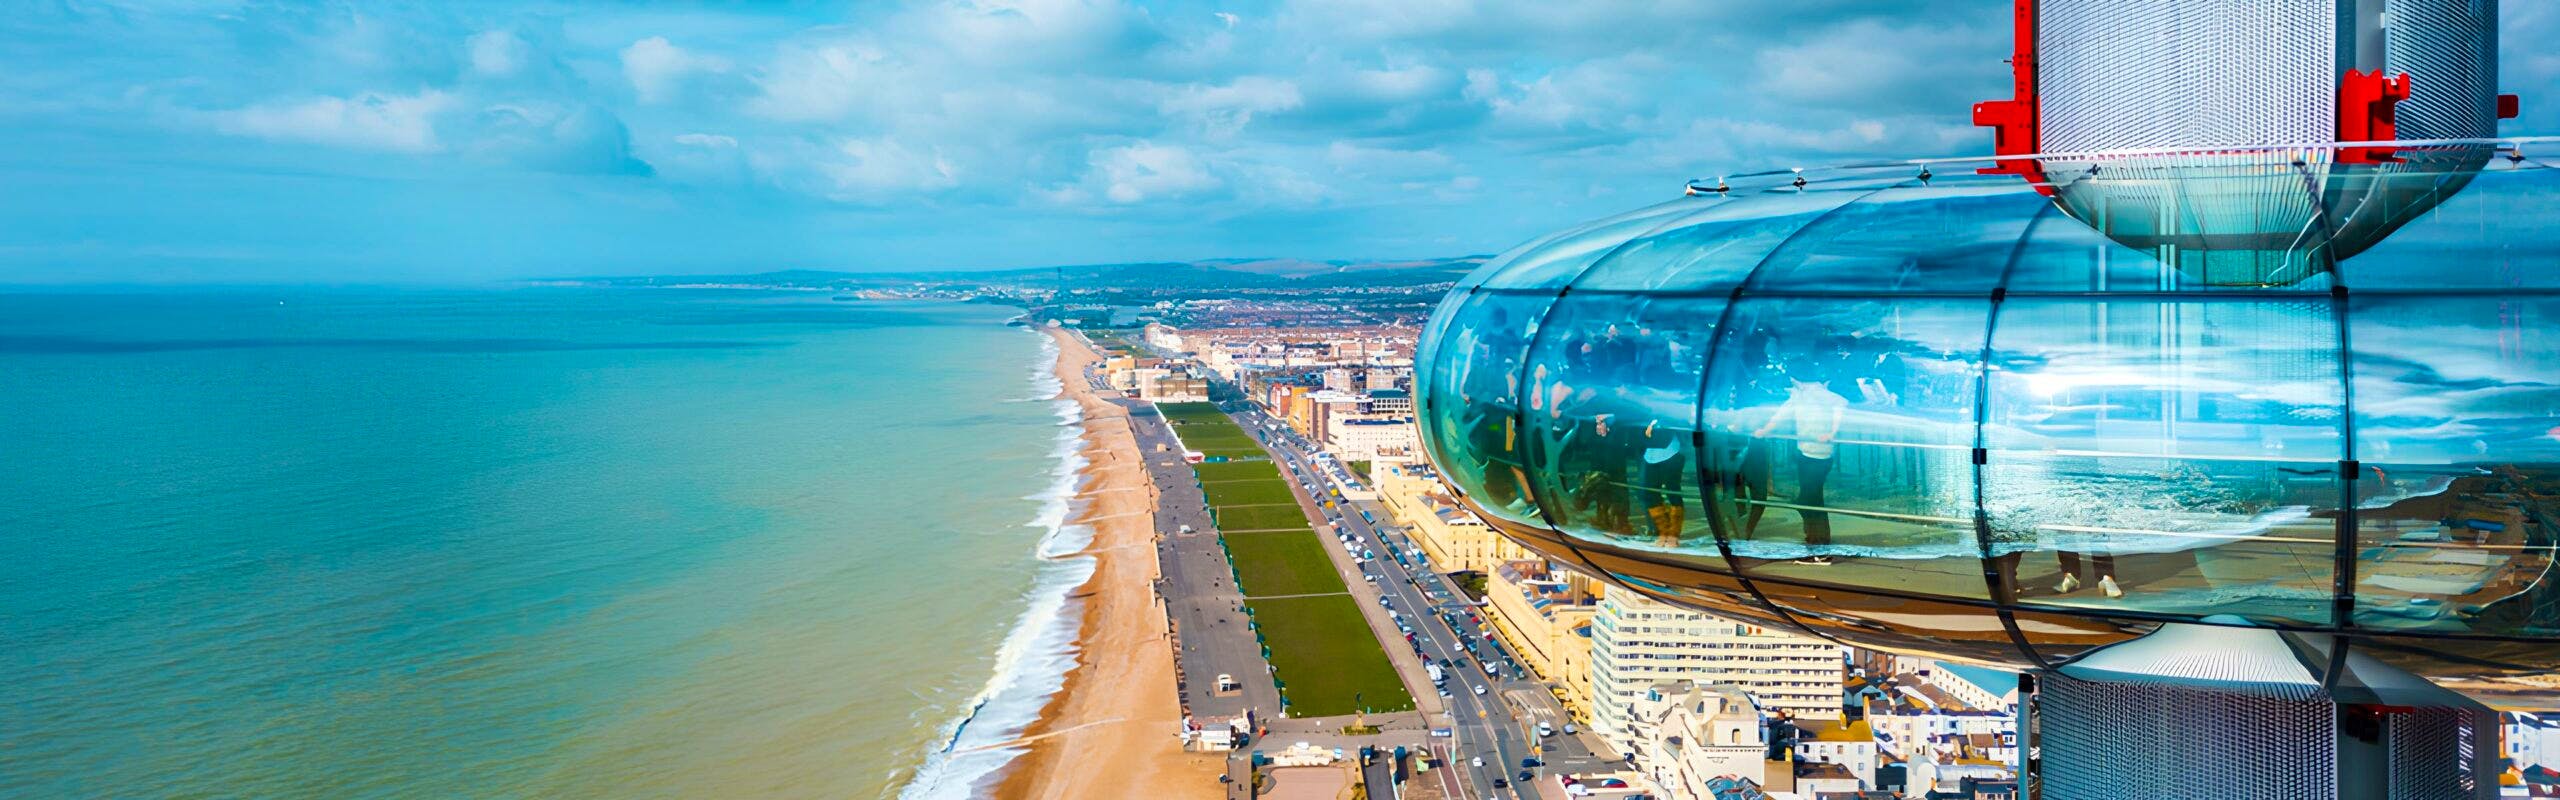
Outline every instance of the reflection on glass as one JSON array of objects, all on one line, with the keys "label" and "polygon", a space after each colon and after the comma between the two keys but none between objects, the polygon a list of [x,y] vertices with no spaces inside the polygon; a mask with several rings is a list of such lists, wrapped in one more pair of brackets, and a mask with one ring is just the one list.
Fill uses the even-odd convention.
[{"label": "reflection on glass", "polygon": [[1541,326],[1530,360],[1526,417],[1531,431],[1528,453],[1541,494],[1559,499],[1548,506],[1552,518],[1573,536],[1631,546],[1643,546],[1721,561],[1699,499],[1693,439],[1700,365],[1723,301],[1718,298],[1657,299],[1620,293],[1575,293],[1564,298]]},{"label": "reflection on glass", "polygon": [[1658,227],[1667,221],[1698,212],[1711,201],[1700,199],[1683,199],[1639,210],[1605,222],[1584,227],[1517,251],[1506,264],[1481,270],[1489,275],[1486,285],[1493,288],[1521,289],[1532,288],[1553,290],[1579,276],[1595,261],[1631,239]]},{"label": "reflection on glass", "polygon": [[1999,569],[2022,604],[2131,609],[2199,616],[2226,614],[2310,623],[2327,620],[2332,604],[2343,390],[2332,307],[2324,298],[2274,302],[2261,300],[2199,302],[2014,300],[2003,307],[1996,333],[1985,439],[1984,499]]},{"label": "reflection on glass", "polygon": [[[2500,687],[2560,665],[2560,577],[2560,335],[2559,173],[2528,159],[2499,157],[2464,190],[2420,214],[2379,222],[2399,231],[2363,254],[2288,282],[2220,280],[2233,269],[2280,277],[2327,266],[2274,239],[2251,264],[2197,262],[2218,239],[2139,236],[2141,225],[2186,225],[2141,187],[2174,175],[2094,172],[2077,181],[2127,181],[2080,211],[2109,226],[2097,231],[2013,178],[1866,171],[1798,186],[1786,175],[1560,233],[1487,266],[1428,325],[1419,373],[1427,449],[1473,505],[1539,550],[1589,564],[1647,592],[1736,617],[1798,623],[1838,640],[1996,663],[2063,658],[2136,636],[2167,619],[2343,629],[2424,674]],[[2421,165],[2398,168],[2386,190],[2430,191]]]},{"label": "reflection on glass", "polygon": [[2371,628],[2518,635],[2560,635],[2560,590],[2552,587],[2553,521],[2560,518],[2560,342],[2550,335],[2560,300],[2489,297],[2438,298],[2360,297],[2350,309],[2354,348],[2357,450],[2365,470],[2357,482],[2355,623]]},{"label": "reflection on glass", "polygon": [[1915,183],[1865,193],[1777,247],[1757,269],[1751,284],[1754,289],[1777,291],[1907,290],[1987,292],[2000,278],[2002,269],[2031,219],[2052,206],[2032,194],[1997,186],[1923,186]]},{"label": "reflection on glass", "polygon": [[1988,302],[1832,298],[1754,299],[1739,302],[1710,365],[1705,407],[1717,476],[1717,504],[1731,548],[1750,573],[1799,581],[1884,588],[1930,596],[1984,598],[1987,594],[1974,527],[1971,451],[1978,367]]},{"label": "reflection on glass", "polygon": [[1523,388],[1520,368],[1531,337],[1553,296],[1510,294],[1482,291],[1468,296],[1452,315],[1454,322],[1438,337],[1428,385],[1432,447],[1446,478],[1474,501],[1479,511],[1517,523],[1531,523],[1539,514],[1527,477],[1517,402]]}]

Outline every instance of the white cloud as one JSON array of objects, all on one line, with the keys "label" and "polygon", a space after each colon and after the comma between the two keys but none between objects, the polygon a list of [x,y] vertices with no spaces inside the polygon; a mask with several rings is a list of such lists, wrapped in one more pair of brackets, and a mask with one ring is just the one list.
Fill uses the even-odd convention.
[{"label": "white cloud", "polygon": [[1336,141],[1328,145],[1324,160],[1338,172],[1360,176],[1401,177],[1444,173],[1452,166],[1452,160],[1445,154],[1435,149],[1396,149],[1364,146],[1344,141]]},{"label": "white cloud", "polygon": [[1501,80],[1494,70],[1483,68],[1471,68],[1465,74],[1465,83],[1462,96],[1472,101],[1489,103],[1499,97],[1501,90]]},{"label": "white cloud", "polygon": [[419,153],[441,150],[434,123],[435,118],[455,105],[452,97],[441,91],[427,90],[411,95],[392,95],[368,92],[348,98],[324,97],[272,102],[213,114],[215,128],[231,134],[278,140],[309,142],[344,148]]},{"label": "white cloud", "polygon": [[846,139],[837,143],[830,157],[819,160],[814,166],[832,185],[831,195],[840,200],[860,201],[885,199],[909,192],[935,192],[959,185],[958,168],[937,149],[916,150],[894,139],[884,137],[873,139]]},{"label": "white cloud", "polygon": [[832,119],[848,114],[862,98],[865,91],[874,89],[872,78],[887,58],[885,51],[859,42],[788,50],[756,79],[763,93],[748,106],[751,111],[775,119],[802,121]]},{"label": "white cloud", "polygon": [[653,103],[668,99],[681,87],[684,80],[693,73],[724,71],[729,67],[724,60],[695,54],[673,44],[664,37],[650,37],[635,42],[621,51],[620,58],[624,74],[641,103]]},{"label": "white cloud", "polygon": [[738,143],[735,138],[723,135],[700,133],[687,133],[674,136],[671,140],[677,143],[697,147],[717,149],[729,149],[737,147]]},{"label": "white cloud", "polygon": [[1115,203],[1130,204],[1154,198],[1178,197],[1218,187],[1221,182],[1197,155],[1184,147],[1141,142],[1136,144],[1099,150],[1092,154],[1090,161],[1093,176],[1103,187],[1103,196]]},{"label": "white cloud", "polygon": [[472,70],[480,75],[496,77],[512,74],[524,64],[527,49],[525,43],[510,30],[496,29],[475,34],[466,41]]},{"label": "white cloud", "polygon": [[1304,102],[1296,83],[1262,76],[1245,76],[1223,85],[1194,85],[1186,87],[1159,105],[1164,113],[1196,119],[1212,138],[1222,138],[1234,135],[1250,124],[1255,114],[1298,109]]}]

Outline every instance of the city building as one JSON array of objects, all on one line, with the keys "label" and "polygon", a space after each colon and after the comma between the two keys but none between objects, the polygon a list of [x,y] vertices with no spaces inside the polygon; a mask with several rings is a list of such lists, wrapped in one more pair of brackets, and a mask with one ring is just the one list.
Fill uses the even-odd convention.
[{"label": "city building", "polygon": [[1431,466],[1418,462],[1402,463],[1380,463],[1371,470],[1381,500],[1397,523],[1406,527],[1435,569],[1445,572],[1489,572],[1497,563],[1534,557],[1525,548],[1490,529],[1483,520],[1448,496]]},{"label": "city building", "polygon": [[2508,761],[2507,780],[2518,786],[2537,784],[2545,789],[2545,796],[2560,796],[2560,715],[2536,713],[2516,713],[2507,715],[2502,730],[2502,754]]},{"label": "city building", "polygon": [[1874,731],[1869,722],[1861,720],[1795,720],[1790,723],[1797,729],[1793,752],[1797,760],[1837,765],[1858,779],[1861,789],[1878,789],[1877,774],[1882,763],[1882,754]]},{"label": "city building", "polygon": [[1641,747],[1632,718],[1634,706],[1654,684],[1680,680],[1732,685],[1750,693],[1759,707],[1797,719],[1839,719],[1844,675],[1844,651],[1839,645],[1754,624],[1728,620],[1673,606],[1632,592],[1607,591],[1591,623],[1593,702],[1592,729],[1626,753]]},{"label": "city building", "polygon": [[1386,416],[1358,415],[1330,421],[1326,426],[1327,436],[1322,441],[1324,450],[1346,461],[1410,460],[1418,446],[1413,419],[1408,416]]},{"label": "city building", "polygon": [[1788,770],[1787,761],[1771,762],[1765,715],[1752,696],[1736,686],[1677,680],[1648,684],[1627,708],[1626,722],[1637,769],[1667,797],[1715,797],[1718,790],[1709,783],[1720,778],[1767,785],[1772,770]]},{"label": "city building", "polygon": [[1559,697],[1578,718],[1585,718],[1588,704],[1589,625],[1599,603],[1598,584],[1590,577],[1555,567],[1545,560],[1531,560],[1499,562],[1488,574],[1486,592],[1493,631],[1534,674],[1564,690]]}]

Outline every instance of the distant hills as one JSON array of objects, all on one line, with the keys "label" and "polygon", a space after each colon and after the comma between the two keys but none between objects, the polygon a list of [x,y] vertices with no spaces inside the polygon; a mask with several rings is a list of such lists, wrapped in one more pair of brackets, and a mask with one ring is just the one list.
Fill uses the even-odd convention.
[{"label": "distant hills", "polygon": [[1418,286],[1453,282],[1490,258],[1479,255],[1453,258],[1388,261],[1313,261],[1290,259],[1252,258],[1062,266],[983,271],[844,272],[817,270],[789,270],[727,275],[610,276],[555,279],[543,282],[619,286],[746,286],[848,290],[899,288],[919,286],[1053,288],[1063,279],[1069,288],[1242,289],[1308,289]]}]

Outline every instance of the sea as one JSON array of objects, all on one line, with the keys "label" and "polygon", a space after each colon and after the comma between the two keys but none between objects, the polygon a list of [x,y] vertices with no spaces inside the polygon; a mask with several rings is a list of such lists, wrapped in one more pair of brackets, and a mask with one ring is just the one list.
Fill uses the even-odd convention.
[{"label": "sea", "polygon": [[242,288],[0,292],[0,798],[957,798],[983,793],[1070,663],[1076,622],[1067,593],[1089,576],[1088,530],[1067,524],[1079,466],[1075,405],[1055,398],[1055,346],[996,306],[741,290],[510,287],[483,289]]}]

